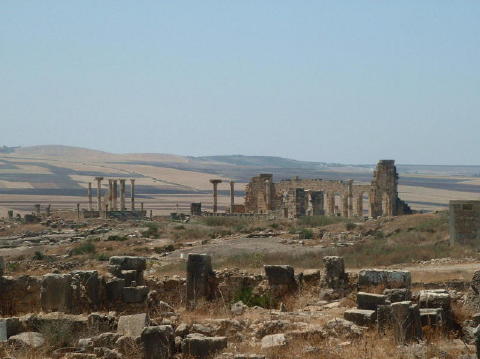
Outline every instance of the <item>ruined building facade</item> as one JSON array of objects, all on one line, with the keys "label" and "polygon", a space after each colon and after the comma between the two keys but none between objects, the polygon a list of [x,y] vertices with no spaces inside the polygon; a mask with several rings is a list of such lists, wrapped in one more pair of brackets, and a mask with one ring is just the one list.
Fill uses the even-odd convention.
[{"label": "ruined building facade", "polygon": [[411,211],[407,204],[398,198],[398,174],[393,160],[381,160],[377,165],[371,184],[354,184],[353,180],[343,181],[316,179],[301,179],[297,177],[289,180],[283,180],[274,184],[272,174],[261,174],[251,179],[246,188],[245,205],[245,211],[249,213],[264,213],[277,212],[286,217],[293,218],[305,215],[340,215],[346,217],[362,217],[366,215],[364,201],[368,196],[368,215],[372,217],[385,216],[392,216],[410,213]]}]

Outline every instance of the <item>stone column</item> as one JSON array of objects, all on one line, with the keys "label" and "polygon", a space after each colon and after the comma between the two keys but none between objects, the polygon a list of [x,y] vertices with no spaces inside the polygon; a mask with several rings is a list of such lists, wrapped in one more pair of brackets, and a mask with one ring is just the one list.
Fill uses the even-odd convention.
[{"label": "stone column", "polygon": [[353,180],[349,180],[347,186],[348,204],[348,217],[353,217]]},{"label": "stone column", "polygon": [[217,190],[218,184],[222,182],[222,180],[218,179],[211,179],[210,182],[211,183],[213,184],[213,213],[217,213],[218,208],[217,203],[217,194],[218,196]]},{"label": "stone column", "polygon": [[345,192],[342,196],[342,216],[344,217],[348,217],[348,194],[346,193]]},{"label": "stone column", "polygon": [[234,181],[230,181],[230,213],[234,213]]},{"label": "stone column", "polygon": [[357,216],[359,217],[363,217],[363,192],[357,196],[356,202],[356,208]]},{"label": "stone column", "polygon": [[115,178],[115,180],[113,180],[113,210],[116,211],[118,210],[118,182]]},{"label": "stone column", "polygon": [[108,201],[109,209],[112,210],[113,210],[113,180],[111,179],[108,180],[109,184],[108,197]]},{"label": "stone column", "polygon": [[135,179],[130,179],[131,185],[131,211],[134,211],[135,209]]},{"label": "stone column", "polygon": [[142,213],[144,210],[144,204],[142,201],[140,204],[140,209]]},{"label": "stone column", "polygon": [[35,212],[36,216],[40,217],[41,215],[41,206],[40,204],[36,204],[34,205],[35,209]]},{"label": "stone column", "polygon": [[77,218],[80,219],[80,203],[78,203],[76,204],[77,214]]},{"label": "stone column", "polygon": [[272,209],[271,200],[271,185],[270,180],[266,179],[265,182],[265,196],[266,210],[267,212],[271,210]]},{"label": "stone column", "polygon": [[92,184],[90,181],[88,184],[88,205],[89,211],[91,211],[93,210],[92,195]]},{"label": "stone column", "polygon": [[95,179],[97,182],[97,206],[99,213],[99,217],[101,217],[101,213],[100,213],[102,209],[101,198],[101,182],[103,179],[103,177],[95,177]]},{"label": "stone column", "polygon": [[335,194],[332,192],[327,192],[327,214],[331,216],[335,215]]},{"label": "stone column", "polygon": [[125,179],[120,179],[120,209],[121,211],[125,211],[126,210],[125,205]]},{"label": "stone column", "polygon": [[187,309],[194,309],[199,299],[208,299],[211,297],[211,293],[209,280],[213,273],[211,261],[211,257],[206,254],[189,254],[187,261],[187,276],[186,301]]}]

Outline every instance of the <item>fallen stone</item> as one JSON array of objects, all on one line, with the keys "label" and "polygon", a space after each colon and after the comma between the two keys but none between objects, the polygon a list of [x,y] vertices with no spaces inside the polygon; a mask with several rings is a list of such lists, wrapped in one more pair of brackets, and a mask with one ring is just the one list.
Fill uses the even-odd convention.
[{"label": "fallen stone", "polygon": [[151,326],[143,329],[141,336],[141,340],[143,344],[144,352],[144,359],[168,359],[172,357],[175,351],[175,340],[173,328],[170,326]]},{"label": "fallen stone", "polygon": [[227,347],[227,337],[207,337],[200,334],[189,334],[186,338],[182,340],[182,351],[183,355],[193,357],[198,359],[202,359],[207,358],[211,356],[215,353]]},{"label": "fallen stone", "polygon": [[144,286],[141,286],[137,287],[124,287],[122,290],[122,298],[125,303],[141,303],[146,301],[148,293],[148,287]]},{"label": "fallen stone", "polygon": [[359,271],[358,284],[359,287],[370,287],[382,285],[388,288],[409,288],[411,284],[411,275],[409,271],[389,270],[367,269]]},{"label": "fallen stone", "polygon": [[17,346],[35,348],[39,348],[45,344],[45,340],[42,334],[35,332],[24,332],[19,334],[12,336],[8,339],[8,343]]},{"label": "fallen stone", "polygon": [[118,321],[117,332],[123,336],[127,336],[135,338],[140,337],[144,329],[144,328],[148,326],[148,318],[146,312],[141,314],[136,314],[132,315],[120,316]]},{"label": "fallen stone", "polygon": [[144,271],[146,268],[146,258],[142,257],[132,256],[112,256],[109,260],[109,264],[111,265],[115,265],[119,266],[121,270],[127,270]]},{"label": "fallen stone", "polygon": [[281,333],[282,334],[274,334],[268,335],[263,337],[261,341],[261,348],[263,349],[267,349],[276,347],[285,346],[287,343],[286,339],[285,334]]},{"label": "fallen stone", "polygon": [[370,326],[374,324],[375,323],[376,315],[376,311],[374,310],[360,309],[351,309],[344,312],[344,318],[349,321],[354,323],[360,326]]},{"label": "fallen stone", "polygon": [[406,288],[395,288],[393,289],[385,289],[383,293],[383,294],[387,296],[387,300],[391,303],[399,302],[404,301],[410,301],[412,296],[410,289]]},{"label": "fallen stone", "polygon": [[384,295],[369,293],[362,292],[358,292],[357,295],[357,304],[359,309],[374,310],[376,310],[379,305],[385,305],[387,297]]}]

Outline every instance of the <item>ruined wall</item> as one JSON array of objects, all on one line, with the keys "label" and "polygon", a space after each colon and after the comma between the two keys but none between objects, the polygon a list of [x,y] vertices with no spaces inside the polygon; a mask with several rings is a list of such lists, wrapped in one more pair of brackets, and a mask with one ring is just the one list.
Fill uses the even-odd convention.
[{"label": "ruined wall", "polygon": [[[278,211],[284,214],[290,213],[288,200],[291,189],[302,188],[308,193],[323,192],[323,199],[316,198],[316,212],[328,215],[340,215],[346,217],[364,216],[364,197],[368,195],[368,213],[369,217],[390,216],[412,213],[407,204],[398,198],[398,174],[393,160],[380,160],[374,172],[371,184],[354,184],[352,180],[343,181],[316,179],[301,179],[297,177],[287,180],[283,180],[277,183],[273,183],[273,176],[269,174],[262,174],[253,178],[246,188],[245,210],[249,213],[267,213],[271,211]],[[310,204],[307,200],[305,209],[308,215],[314,214]],[[323,206],[319,212],[319,204]]]},{"label": "ruined wall", "polygon": [[449,206],[449,224],[450,240],[452,244],[458,243],[463,244],[473,244],[480,243],[480,201],[471,200],[467,201],[456,200],[454,201],[450,201]]}]

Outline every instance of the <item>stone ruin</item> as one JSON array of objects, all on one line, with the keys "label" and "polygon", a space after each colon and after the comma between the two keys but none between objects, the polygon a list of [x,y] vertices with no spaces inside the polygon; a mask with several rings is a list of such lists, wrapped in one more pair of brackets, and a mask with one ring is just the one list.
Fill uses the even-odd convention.
[{"label": "stone ruin", "polygon": [[353,180],[341,181],[314,179],[303,179],[295,178],[274,183],[272,174],[261,174],[251,179],[246,188],[245,203],[245,213],[269,213],[276,212],[287,218],[294,218],[307,215],[340,215],[344,217],[364,217],[365,213],[363,208],[364,196],[368,196],[368,213],[369,217],[392,216],[412,213],[409,206],[398,198],[398,174],[393,160],[381,160],[377,165],[370,185],[354,184]]},{"label": "stone ruin", "polygon": [[[312,338],[324,338],[342,333],[350,339],[361,337],[367,328],[375,328],[380,335],[393,335],[397,344],[407,344],[424,338],[422,327],[431,327],[445,332],[456,326],[452,313],[452,297],[446,289],[426,289],[413,293],[410,273],[406,271],[368,269],[360,271],[357,276],[346,273],[343,258],[335,256],[323,257],[324,269],[295,274],[294,268],[287,265],[264,265],[264,275],[254,275],[233,270],[213,271],[211,257],[205,254],[190,254],[187,259],[186,278],[166,278],[159,283],[147,282],[143,275],[146,268],[145,258],[128,256],[112,257],[109,263],[109,275],[103,276],[94,271],[79,271],[63,274],[50,273],[40,277],[26,276],[15,278],[1,276],[0,306],[4,318],[0,318],[0,339],[14,345],[42,346],[45,341],[38,329],[53,324],[82,335],[75,346],[55,349],[52,358],[127,358],[132,347],[143,352],[143,358],[172,359],[178,354],[186,358],[208,358],[227,349],[231,340],[235,341],[239,331],[248,330],[245,321],[232,319],[210,319],[211,327],[200,324],[178,323],[179,314],[165,300],[191,310],[220,298],[222,303],[231,302],[237,293],[248,288],[252,294],[269,298],[268,307],[280,309],[269,312],[272,318],[288,310],[282,302],[287,297],[297,295],[307,288],[326,289],[336,302],[345,296],[355,295],[357,308],[344,311],[344,319],[335,318],[322,325],[291,322],[278,319],[256,324],[251,334],[260,341],[262,349],[274,348],[299,339]],[[480,323],[480,316],[462,324],[465,338],[470,344],[480,337],[476,328]],[[232,317],[242,315],[249,308],[240,301],[231,306]],[[478,291],[480,275],[477,271],[471,287]],[[116,315],[112,310],[122,311],[123,315]],[[110,310],[107,314],[91,312]],[[306,317],[312,316],[313,312],[304,312]],[[480,295],[476,292],[476,300],[480,303]],[[265,359],[263,355],[249,358]],[[178,298],[167,296],[175,292]],[[37,313],[24,315],[18,313]]]},{"label": "stone ruin", "polygon": [[480,201],[476,200],[454,200],[449,202],[449,224],[450,240],[451,244],[480,244]]},{"label": "stone ruin", "polygon": [[[91,182],[88,183],[88,188],[87,192],[88,200],[88,209],[83,209],[82,213],[84,218],[97,218],[101,217],[105,218],[132,219],[144,218],[146,216],[146,212],[143,207],[143,203],[140,204],[140,210],[136,209],[135,200],[135,179],[130,179],[130,209],[127,211],[126,200],[126,179],[108,179],[108,191],[105,192],[103,199],[102,198],[102,182],[105,177],[94,177],[97,184],[96,192],[97,200],[96,210],[94,209],[93,202],[93,191]],[[80,215],[80,205],[77,203],[77,210]]]}]

